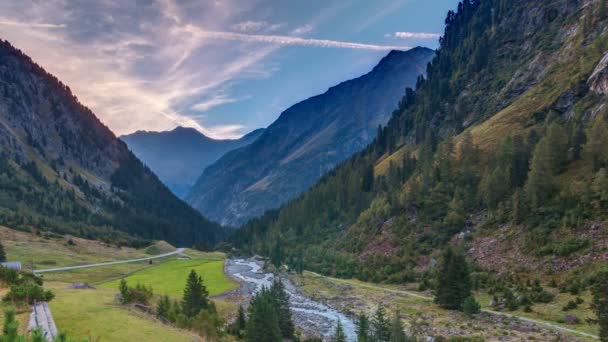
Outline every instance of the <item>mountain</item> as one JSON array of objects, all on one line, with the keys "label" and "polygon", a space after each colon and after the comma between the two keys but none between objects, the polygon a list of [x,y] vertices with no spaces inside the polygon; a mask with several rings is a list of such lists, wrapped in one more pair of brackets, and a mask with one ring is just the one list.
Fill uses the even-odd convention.
[{"label": "mountain", "polygon": [[361,150],[374,138],[379,125],[385,124],[390,117],[391,113],[407,86],[413,86],[434,54],[432,50],[424,48],[416,48],[406,52],[392,51],[369,73],[358,78],[344,82],[331,88],[325,93],[305,100],[287,109],[252,144],[229,153],[207,168],[186,198],[191,205],[208,217],[227,225],[240,225],[250,218],[262,215],[265,211],[279,206],[312,186],[320,177],[346,158]]},{"label": "mountain", "polygon": [[144,166],[112,132],[97,119],[93,112],[81,104],[68,87],[36,64],[26,55],[6,41],[0,41],[0,224],[17,229],[55,232],[99,239],[113,243],[139,245],[150,239],[164,239],[174,244],[187,246],[212,244],[220,238],[220,226],[210,222],[171,193],[148,168]]},{"label": "mountain", "polygon": [[448,245],[465,251],[474,265],[477,286],[490,286],[500,280],[515,290],[526,279],[553,279],[563,290],[575,283],[579,292],[594,282],[594,273],[606,267],[608,236],[608,87],[608,3],[604,1],[465,0],[447,16],[445,31],[435,57],[427,70],[427,78],[408,90],[394,116],[368,147],[330,172],[308,191],[280,208],[246,224],[231,239],[242,251],[267,255],[277,263],[298,264],[316,272],[379,282],[419,282],[422,288],[431,288],[436,278],[433,266]]},{"label": "mountain", "polygon": [[257,129],[239,139],[229,140],[218,140],[210,138],[191,128],[178,127],[171,131],[157,132],[139,131],[119,138],[127,143],[131,151],[147,165],[178,197],[184,197],[206,167],[213,163],[229,151],[249,144],[259,137],[264,129]]}]

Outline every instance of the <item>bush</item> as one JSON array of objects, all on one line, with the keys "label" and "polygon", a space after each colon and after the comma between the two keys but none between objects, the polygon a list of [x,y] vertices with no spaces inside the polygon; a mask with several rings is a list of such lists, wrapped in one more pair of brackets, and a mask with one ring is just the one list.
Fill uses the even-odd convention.
[{"label": "bush", "polygon": [[562,311],[568,311],[577,308],[578,305],[576,301],[570,300],[562,309]]},{"label": "bush", "polygon": [[470,317],[480,312],[481,308],[480,304],[477,302],[473,296],[468,296],[465,300],[463,304],[463,310],[466,315]]},{"label": "bush", "polygon": [[16,304],[23,303],[32,304],[36,301],[40,301],[47,302],[53,299],[54,295],[51,291],[45,290],[40,285],[33,283],[26,283],[20,284],[12,285],[9,292],[4,298],[5,301],[10,301]]}]

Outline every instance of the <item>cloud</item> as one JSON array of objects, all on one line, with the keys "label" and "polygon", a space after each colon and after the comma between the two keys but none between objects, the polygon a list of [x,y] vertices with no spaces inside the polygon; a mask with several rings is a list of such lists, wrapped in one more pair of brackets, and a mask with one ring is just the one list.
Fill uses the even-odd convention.
[{"label": "cloud", "polygon": [[283,45],[308,46],[326,48],[334,48],[357,49],[383,51],[384,50],[406,50],[411,48],[408,46],[382,45],[370,44],[330,40],[322,39],[304,38],[292,36],[270,35],[245,34],[233,32],[203,30],[195,27],[189,27],[188,31],[204,39],[214,39],[247,42],[254,42],[270,44]]},{"label": "cloud", "polygon": [[395,32],[393,37],[404,39],[437,39],[441,37],[441,34],[437,33],[414,32]]},{"label": "cloud", "polygon": [[201,102],[195,104],[190,108],[195,111],[204,112],[208,111],[213,108],[226,104],[234,103],[246,100],[252,97],[248,96],[237,98],[232,98],[225,95],[218,95],[211,98]]},{"label": "cloud", "polygon": [[245,21],[232,25],[232,30],[245,33],[254,33],[262,31],[271,32],[276,31],[285,26],[285,23],[272,24],[266,21]]},{"label": "cloud", "polygon": [[39,23],[31,22],[22,22],[4,19],[0,19],[0,25],[9,26],[21,27],[30,28],[64,28],[68,26],[64,24]]},{"label": "cloud", "polygon": [[313,26],[309,24],[306,24],[306,25],[295,28],[292,32],[293,35],[300,35],[308,33],[312,31],[313,30]]}]

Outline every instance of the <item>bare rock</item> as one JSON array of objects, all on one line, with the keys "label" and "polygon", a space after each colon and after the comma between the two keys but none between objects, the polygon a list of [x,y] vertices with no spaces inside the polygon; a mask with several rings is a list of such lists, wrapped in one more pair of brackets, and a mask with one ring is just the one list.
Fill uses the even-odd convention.
[{"label": "bare rock", "polygon": [[601,60],[596,67],[594,71],[588,80],[588,84],[590,85],[590,89],[596,92],[601,94],[608,95],[608,51]]}]

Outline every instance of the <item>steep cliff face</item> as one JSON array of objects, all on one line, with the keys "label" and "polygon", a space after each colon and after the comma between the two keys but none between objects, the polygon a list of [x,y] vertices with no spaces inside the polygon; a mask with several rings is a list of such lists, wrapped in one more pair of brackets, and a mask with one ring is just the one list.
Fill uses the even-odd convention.
[{"label": "steep cliff face", "polygon": [[257,129],[239,139],[227,140],[220,140],[212,139],[191,128],[178,127],[171,131],[163,132],[154,132],[140,131],[120,137],[129,147],[134,154],[139,158],[171,189],[174,194],[181,198],[185,196],[205,169],[229,151],[248,145],[262,134],[263,129]]},{"label": "steep cliff face", "polygon": [[5,41],[0,41],[0,223],[14,228],[47,230],[100,238],[117,243],[137,243],[142,239],[166,239],[174,243],[213,243],[218,237],[219,226],[209,222],[170,193],[150,170],[146,168],[110,130],[100,122],[92,112],[78,101],[67,86],[45,71],[28,57]]},{"label": "steep cliff face", "polygon": [[406,87],[413,86],[435,52],[422,47],[405,52],[392,51],[369,73],[356,79],[348,81],[331,88],[325,93],[301,102],[284,111],[276,121],[252,144],[229,153],[206,170],[187,197],[188,202],[207,216],[228,225],[240,225],[250,218],[259,216],[269,209],[276,208],[308,188],[324,174],[348,157],[364,148],[375,136],[378,126],[386,123]]},{"label": "steep cliff face", "polygon": [[608,53],[606,53],[602,59],[598,64],[588,81],[591,90],[601,94],[608,95]]}]

